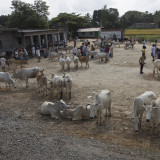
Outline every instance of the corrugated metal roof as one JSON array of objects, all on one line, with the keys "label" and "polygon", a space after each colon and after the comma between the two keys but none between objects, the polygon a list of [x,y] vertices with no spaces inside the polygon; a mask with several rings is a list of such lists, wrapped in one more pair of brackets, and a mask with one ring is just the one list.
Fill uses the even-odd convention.
[{"label": "corrugated metal roof", "polygon": [[38,30],[39,29],[35,30],[27,29],[21,29],[23,30],[18,29],[18,32],[28,33],[31,32],[39,32],[52,31],[57,31],[57,29],[50,29]]},{"label": "corrugated metal roof", "polygon": [[83,28],[85,29],[80,29],[76,32],[91,32],[100,31],[102,29],[100,28]]}]

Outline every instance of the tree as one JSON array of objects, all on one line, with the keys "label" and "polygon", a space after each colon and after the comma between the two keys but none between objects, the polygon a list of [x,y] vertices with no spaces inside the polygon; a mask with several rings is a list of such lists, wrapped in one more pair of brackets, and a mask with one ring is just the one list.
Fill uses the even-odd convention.
[{"label": "tree", "polygon": [[74,13],[69,14],[67,13],[60,13],[57,17],[53,18],[49,21],[49,23],[51,27],[54,26],[61,25],[66,26],[68,31],[70,35],[75,36],[76,36],[76,31],[80,28],[89,27],[89,22],[88,18],[78,15],[77,15]]},{"label": "tree", "polygon": [[5,26],[7,26],[8,18],[10,16],[2,15],[0,17],[0,25]]},{"label": "tree", "polygon": [[48,28],[48,20],[47,15],[49,14],[48,11],[48,7],[46,4],[46,2],[41,1],[43,0],[38,0],[34,1],[34,5],[17,0],[12,0],[12,7],[10,7],[14,10],[9,17],[8,26],[11,27],[16,27],[22,29],[30,28],[34,29],[37,28],[43,29],[41,28]]},{"label": "tree", "polygon": [[157,26],[160,27],[160,9],[158,12],[157,10],[154,14],[154,22],[159,25]]}]

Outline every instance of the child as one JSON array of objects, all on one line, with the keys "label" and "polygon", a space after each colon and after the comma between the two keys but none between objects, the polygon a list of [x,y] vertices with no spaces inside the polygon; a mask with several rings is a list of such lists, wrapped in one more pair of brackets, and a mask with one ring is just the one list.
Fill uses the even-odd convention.
[{"label": "child", "polygon": [[144,52],[142,52],[142,55],[139,60],[140,68],[140,74],[143,74],[143,69],[145,57],[144,56]]},{"label": "child", "polygon": [[6,60],[3,56],[1,59],[0,57],[1,66],[4,73],[5,71],[5,64]]}]

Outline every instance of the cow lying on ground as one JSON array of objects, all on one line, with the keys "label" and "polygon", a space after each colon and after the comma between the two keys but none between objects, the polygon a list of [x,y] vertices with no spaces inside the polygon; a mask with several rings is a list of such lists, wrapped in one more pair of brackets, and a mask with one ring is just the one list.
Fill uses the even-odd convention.
[{"label": "cow lying on ground", "polygon": [[73,109],[67,109],[63,111],[61,116],[65,118],[72,119],[72,121],[81,120],[85,119],[89,119],[90,117],[90,105],[85,106],[87,107],[79,106],[77,108]]},{"label": "cow lying on ground", "polygon": [[11,83],[14,87],[15,89],[16,87],[15,81],[11,78],[11,77],[9,73],[5,72],[0,72],[0,82],[4,82],[6,85],[6,89],[7,87],[7,83],[9,86],[9,88]]},{"label": "cow lying on ground", "polygon": [[[103,90],[98,94],[97,94],[95,99],[95,103],[91,105],[90,112],[90,118],[94,118],[96,114],[98,117],[97,124],[100,125],[104,122],[103,110],[106,109],[106,116],[111,116],[111,92],[108,90]],[[109,115],[108,113],[109,111]]]},{"label": "cow lying on ground", "polygon": [[147,106],[145,105],[150,105],[152,100],[155,100],[157,98],[155,94],[151,91],[147,91],[145,92],[139,96],[135,98],[133,105],[132,117],[133,125],[135,132],[139,132],[138,131],[141,126],[142,118],[144,111],[148,108],[146,108]]},{"label": "cow lying on ground", "polygon": [[54,103],[45,101],[42,105],[41,108],[41,114],[44,115],[51,116],[53,118],[58,119],[60,115],[60,111],[62,111],[69,108],[69,106],[62,100],[58,101],[55,105]]},{"label": "cow lying on ground", "polygon": [[16,72],[15,70],[12,77],[16,79],[25,80],[26,82],[26,88],[29,87],[28,80],[30,78],[36,78],[37,74],[39,71],[43,71],[43,69],[39,67],[36,67],[32,68],[23,68],[20,70]]},{"label": "cow lying on ground", "polygon": [[150,122],[151,126],[153,129],[153,134],[155,130],[155,129],[158,125],[159,123],[160,125],[160,97],[157,99],[152,101],[150,108],[147,109],[146,117],[146,121],[149,122]]}]

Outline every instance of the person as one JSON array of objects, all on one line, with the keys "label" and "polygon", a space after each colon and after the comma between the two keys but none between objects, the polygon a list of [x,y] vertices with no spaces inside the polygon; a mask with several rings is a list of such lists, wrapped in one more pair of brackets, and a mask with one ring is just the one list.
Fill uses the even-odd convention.
[{"label": "person", "polygon": [[104,52],[104,48],[102,47],[100,47],[100,52]]},{"label": "person", "polygon": [[110,48],[108,44],[107,43],[104,51],[106,53],[106,57],[105,62],[109,61],[109,50]]},{"label": "person", "polygon": [[0,57],[1,66],[4,73],[5,71],[6,59],[3,57],[1,59]]},{"label": "person", "polygon": [[36,53],[35,48],[33,45],[31,51],[32,49],[32,56],[35,57],[35,51]]},{"label": "person", "polygon": [[73,51],[73,55],[76,56],[77,56],[77,49],[75,45],[72,50]]},{"label": "person", "polygon": [[38,62],[40,62],[40,50],[37,46],[36,51],[36,53]]},{"label": "person", "polygon": [[154,59],[156,55],[156,47],[154,43],[152,46],[151,53],[151,55],[153,59],[152,61],[154,61]]},{"label": "person", "polygon": [[109,57],[113,57],[113,44],[111,42],[111,45],[109,49]]},{"label": "person", "polygon": [[74,39],[74,46],[76,46],[76,39]]},{"label": "person", "polygon": [[157,47],[157,37],[155,40],[155,44]]},{"label": "person", "polygon": [[143,47],[146,47],[146,43],[144,38],[142,43],[143,45]]},{"label": "person", "polygon": [[83,55],[84,50],[83,52],[84,49],[84,44],[83,42],[80,48],[81,52],[82,57]]},{"label": "person", "polygon": [[25,60],[28,60],[28,53],[26,49],[26,48],[23,49],[24,51]]},{"label": "person", "polygon": [[93,45],[91,45],[91,51],[95,51],[95,49]]},{"label": "person", "polygon": [[83,49],[83,52],[84,56],[89,56],[87,55],[88,53],[88,48],[87,44],[86,44]]},{"label": "person", "polygon": [[144,57],[146,60],[146,51],[145,53],[146,46],[143,46],[142,52],[144,53]]},{"label": "person", "polygon": [[157,59],[160,59],[160,49],[158,47],[157,50]]},{"label": "person", "polygon": [[19,53],[17,47],[15,50],[15,60],[19,60]]},{"label": "person", "polygon": [[139,60],[140,68],[140,74],[143,74],[143,69],[145,57],[144,58],[144,53],[142,51],[142,55]]}]

